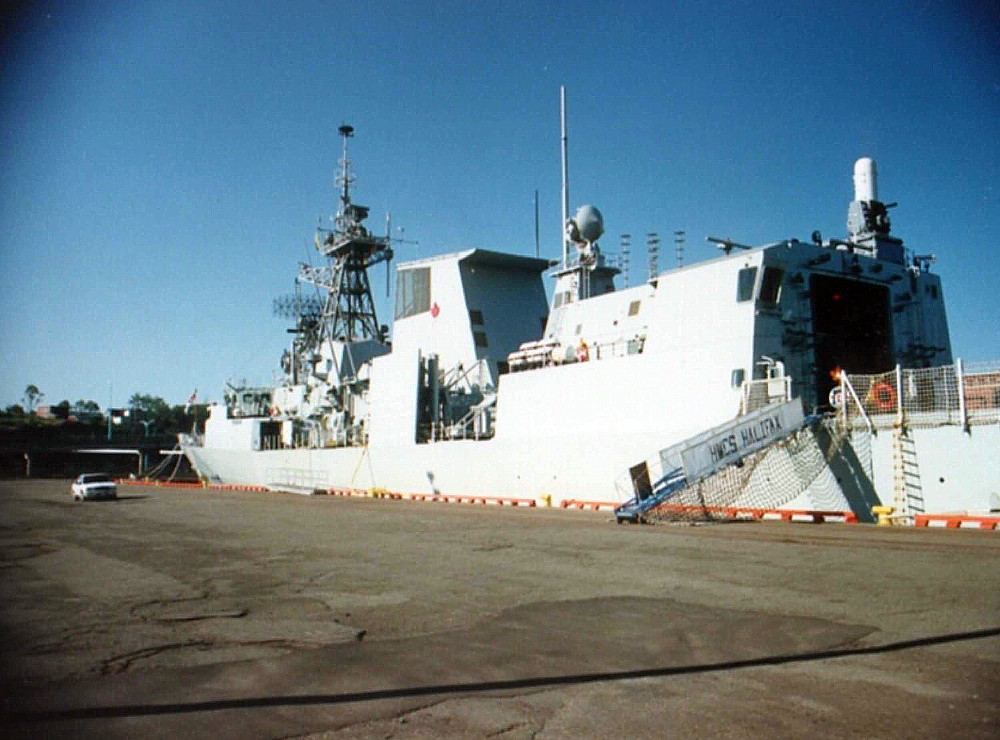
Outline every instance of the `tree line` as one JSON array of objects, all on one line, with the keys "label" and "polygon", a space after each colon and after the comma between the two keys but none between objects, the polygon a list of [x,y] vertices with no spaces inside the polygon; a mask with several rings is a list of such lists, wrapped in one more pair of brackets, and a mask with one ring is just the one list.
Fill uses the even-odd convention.
[{"label": "tree line", "polygon": [[33,383],[25,388],[21,404],[8,405],[0,415],[0,420],[7,428],[25,426],[70,426],[80,431],[85,428],[112,436],[152,436],[175,435],[179,432],[191,432],[195,425],[202,429],[208,405],[193,403],[172,406],[159,396],[137,392],[131,395],[125,407],[104,409],[94,400],[80,399],[73,403],[65,399],[54,405],[43,405],[45,394]]}]

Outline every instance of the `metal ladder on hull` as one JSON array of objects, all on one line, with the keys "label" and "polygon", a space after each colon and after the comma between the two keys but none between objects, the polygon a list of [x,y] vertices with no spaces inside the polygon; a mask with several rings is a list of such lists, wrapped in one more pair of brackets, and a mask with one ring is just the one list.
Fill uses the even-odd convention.
[{"label": "metal ladder on hull", "polygon": [[924,503],[915,441],[909,428],[900,422],[893,429],[894,505],[898,516],[907,517],[924,512]]}]

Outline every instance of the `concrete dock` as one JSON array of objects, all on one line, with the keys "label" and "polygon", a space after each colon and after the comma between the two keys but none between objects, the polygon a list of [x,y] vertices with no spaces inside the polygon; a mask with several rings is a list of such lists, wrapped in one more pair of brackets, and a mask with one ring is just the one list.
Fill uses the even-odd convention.
[{"label": "concrete dock", "polygon": [[165,738],[448,738],[763,737],[994,738],[1000,735],[1000,531],[886,528],[857,524],[753,522],[696,526],[616,526],[607,512],[431,503],[237,491],[122,486],[119,501],[73,503],[67,480],[0,482],[1,633],[4,737]]}]

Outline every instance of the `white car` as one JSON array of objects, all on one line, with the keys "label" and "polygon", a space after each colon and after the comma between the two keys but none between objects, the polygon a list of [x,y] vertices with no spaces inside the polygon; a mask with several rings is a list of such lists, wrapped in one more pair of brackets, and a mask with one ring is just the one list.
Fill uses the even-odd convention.
[{"label": "white car", "polygon": [[108,498],[117,499],[117,488],[115,482],[109,475],[101,473],[80,474],[72,484],[72,494],[75,501],[84,501],[90,499]]}]

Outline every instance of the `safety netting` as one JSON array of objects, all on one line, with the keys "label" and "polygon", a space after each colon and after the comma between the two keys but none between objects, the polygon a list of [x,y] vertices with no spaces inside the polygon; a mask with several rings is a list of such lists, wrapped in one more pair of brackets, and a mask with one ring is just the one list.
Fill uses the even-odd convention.
[{"label": "safety netting", "polygon": [[[836,457],[845,465],[855,468],[871,478],[871,435],[867,429],[845,429],[837,419],[829,418],[818,421],[714,474],[671,493],[657,506],[643,513],[644,521],[720,521],[758,518],[803,496],[804,507],[816,511],[837,512],[849,509],[848,503],[836,478],[829,467]],[[647,463],[651,476],[664,475],[663,470],[657,470],[658,459],[650,459]]]},{"label": "safety netting", "polygon": [[844,412],[850,427],[869,423],[879,429],[890,428],[898,423],[914,428],[953,425],[967,426],[1000,422],[1000,363],[972,363],[965,365],[958,361],[950,365],[913,369],[898,369],[876,374],[846,374]]}]

